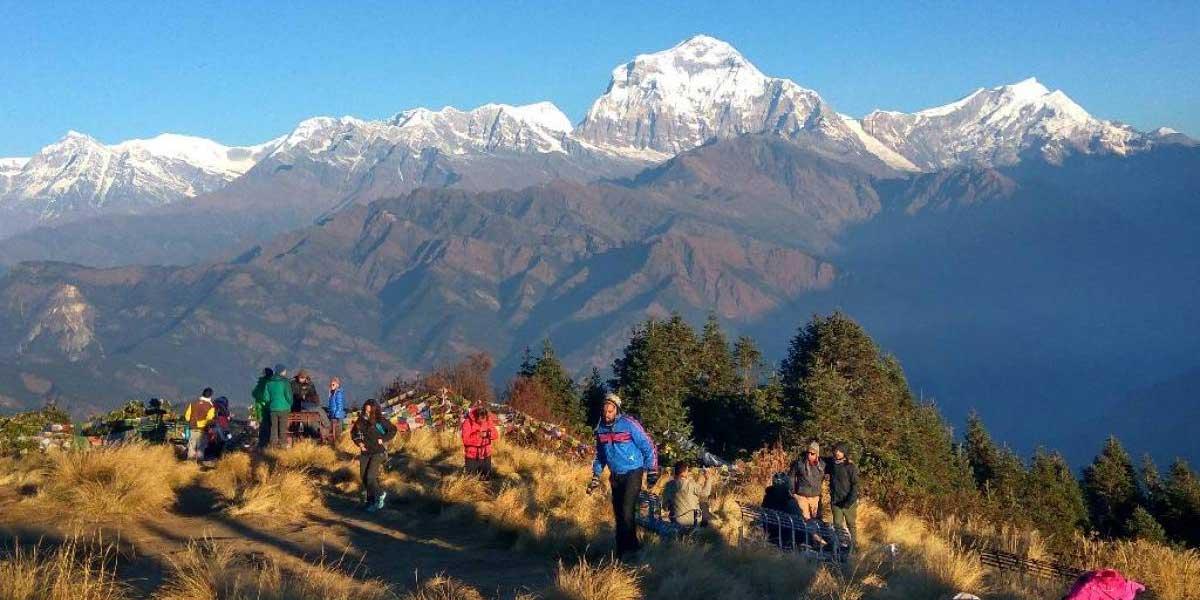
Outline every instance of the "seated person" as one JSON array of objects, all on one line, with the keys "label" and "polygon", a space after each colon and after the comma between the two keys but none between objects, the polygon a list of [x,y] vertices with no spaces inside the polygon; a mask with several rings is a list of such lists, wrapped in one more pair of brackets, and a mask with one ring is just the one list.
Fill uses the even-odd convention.
[{"label": "seated person", "polygon": [[332,426],[328,414],[321,405],[320,397],[306,369],[301,369],[292,381],[293,401],[293,412],[306,414],[310,427],[315,428],[316,435],[323,438],[327,435]]},{"label": "seated person", "polygon": [[761,504],[762,508],[773,510],[795,517],[796,528],[786,523],[786,519],[784,524],[764,523],[763,526],[770,542],[783,548],[791,548],[793,540],[803,540],[804,536],[802,512],[796,498],[792,495],[790,477],[784,472],[777,472],[773,476],[771,485],[767,487]]},{"label": "seated person", "polygon": [[712,483],[707,469],[702,470],[702,474],[699,482],[691,481],[689,465],[681,461],[674,464],[673,479],[666,484],[662,496],[664,505],[668,510],[671,521],[678,525],[690,528],[701,525],[706,525],[700,503],[711,495],[712,489]]}]

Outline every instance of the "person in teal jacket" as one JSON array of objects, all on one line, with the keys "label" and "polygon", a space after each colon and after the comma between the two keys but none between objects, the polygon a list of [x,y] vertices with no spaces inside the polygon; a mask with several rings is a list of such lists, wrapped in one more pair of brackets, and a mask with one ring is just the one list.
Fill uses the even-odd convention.
[{"label": "person in teal jacket", "polygon": [[251,393],[253,400],[252,415],[259,428],[259,438],[258,447],[265,448],[270,442],[270,412],[266,394],[266,385],[275,374],[272,368],[264,368]]},{"label": "person in teal jacket", "polygon": [[264,394],[264,399],[270,414],[270,436],[271,444],[277,447],[283,446],[286,431],[293,400],[291,383],[287,378],[287,368],[281,364],[277,364],[273,370],[275,374],[265,383]]}]

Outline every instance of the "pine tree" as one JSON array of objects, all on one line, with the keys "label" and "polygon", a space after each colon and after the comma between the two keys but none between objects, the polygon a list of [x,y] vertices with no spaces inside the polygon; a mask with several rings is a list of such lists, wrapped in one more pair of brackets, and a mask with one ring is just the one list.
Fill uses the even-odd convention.
[{"label": "pine tree", "polygon": [[626,410],[637,416],[651,433],[657,435],[667,431],[690,438],[692,431],[690,420],[684,403],[695,379],[697,346],[694,330],[677,314],[667,321],[649,320],[635,330],[621,356],[614,361],[613,368],[614,377],[609,384],[622,398]]},{"label": "pine tree", "polygon": [[782,436],[785,444],[797,447],[811,434],[822,435],[821,441],[841,440],[861,453],[860,472],[875,485],[874,497],[893,507],[932,496],[952,486],[972,487],[955,454],[951,432],[931,405],[916,402],[897,360],[883,355],[861,326],[839,311],[827,317],[816,316],[795,334],[778,372],[783,417]]},{"label": "pine tree", "polygon": [[1194,547],[1200,547],[1200,480],[1183,459],[1177,459],[1173,464],[1163,485],[1165,510],[1163,516],[1164,525],[1169,536]]},{"label": "pine tree", "polygon": [[1071,542],[1075,533],[1088,531],[1088,511],[1079,484],[1065,458],[1057,452],[1048,452],[1040,447],[1033,455],[1025,487],[1026,495],[1023,502],[1036,528],[1049,538],[1052,544],[1062,547]]},{"label": "pine tree", "polygon": [[738,384],[742,394],[747,395],[759,387],[762,370],[762,354],[752,338],[748,336],[740,336],[734,344],[733,353],[733,360],[735,365]]},{"label": "pine tree", "polygon": [[1123,527],[1127,536],[1133,539],[1145,540],[1161,544],[1166,544],[1167,536],[1163,527],[1148,510],[1140,505],[1136,505]]},{"label": "pine tree", "polygon": [[1092,524],[1105,536],[1113,537],[1128,535],[1125,527],[1140,500],[1135,471],[1129,456],[1118,440],[1113,436],[1109,436],[1101,452],[1090,465],[1083,470],[1083,491],[1088,504]]},{"label": "pine tree", "polygon": [[998,461],[996,454],[996,448],[980,417],[977,412],[973,411],[968,416],[965,437],[965,451],[976,485],[980,490],[984,489],[988,482],[994,479]]},{"label": "pine tree", "polygon": [[738,433],[732,429],[730,421],[732,414],[740,409],[738,405],[741,400],[737,395],[737,387],[735,369],[726,339],[715,314],[710,314],[697,344],[695,377],[684,401],[691,420],[695,440],[710,449],[726,449],[733,445]]},{"label": "pine tree", "polygon": [[604,399],[608,391],[606,385],[597,368],[593,367],[591,374],[585,382],[582,393],[582,397],[587,416],[587,424],[595,424],[601,419]]},{"label": "pine tree", "polygon": [[585,426],[585,415],[576,386],[557,357],[552,344],[548,338],[543,343],[541,354],[532,363],[530,377],[540,382],[549,395],[550,409],[562,424],[577,427]]}]

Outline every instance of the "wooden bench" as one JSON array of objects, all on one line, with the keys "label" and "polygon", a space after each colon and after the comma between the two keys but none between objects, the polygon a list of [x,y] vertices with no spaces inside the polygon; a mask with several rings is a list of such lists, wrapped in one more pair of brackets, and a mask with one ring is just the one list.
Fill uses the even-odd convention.
[{"label": "wooden bench", "polygon": [[849,532],[817,519],[805,521],[802,517],[778,511],[740,503],[742,521],[739,530],[739,542],[745,539],[762,542],[788,552],[798,552],[823,561],[842,562],[846,561],[852,549],[852,542]]},{"label": "wooden bench", "polygon": [[309,430],[320,432],[318,439],[320,443],[333,445],[335,441],[332,426],[322,431],[320,427],[321,421],[320,416],[313,411],[289,413],[287,426],[284,436],[289,447],[298,438],[313,437],[307,434]]},{"label": "wooden bench", "polygon": [[[685,536],[695,529],[695,526],[683,526],[674,522],[664,514],[665,510],[658,495],[645,491],[640,491],[638,498],[638,506],[635,516],[635,523],[644,529],[667,539],[675,539]],[[694,520],[699,524],[699,515],[693,515]]]},{"label": "wooden bench", "polygon": [[980,562],[985,565],[1002,570],[1013,571],[1031,574],[1038,577],[1073,581],[1086,572],[1082,569],[1052,562],[1026,558],[1019,555],[999,550],[985,549],[980,552]]}]

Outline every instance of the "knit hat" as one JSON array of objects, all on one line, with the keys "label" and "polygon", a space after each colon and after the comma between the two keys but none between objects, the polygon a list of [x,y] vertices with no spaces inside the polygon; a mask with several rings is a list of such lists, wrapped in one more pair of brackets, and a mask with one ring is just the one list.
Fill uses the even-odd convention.
[{"label": "knit hat", "polygon": [[817,441],[812,441],[808,446],[808,451],[816,455],[820,455],[820,447]]},{"label": "knit hat", "polygon": [[622,402],[620,397],[616,393],[610,392],[606,394],[604,401],[606,403],[610,403],[614,404],[617,409],[620,410],[622,406]]},{"label": "knit hat", "polygon": [[274,368],[274,374],[278,376],[282,376],[286,373],[287,369],[285,365],[281,363],[277,363]]}]

